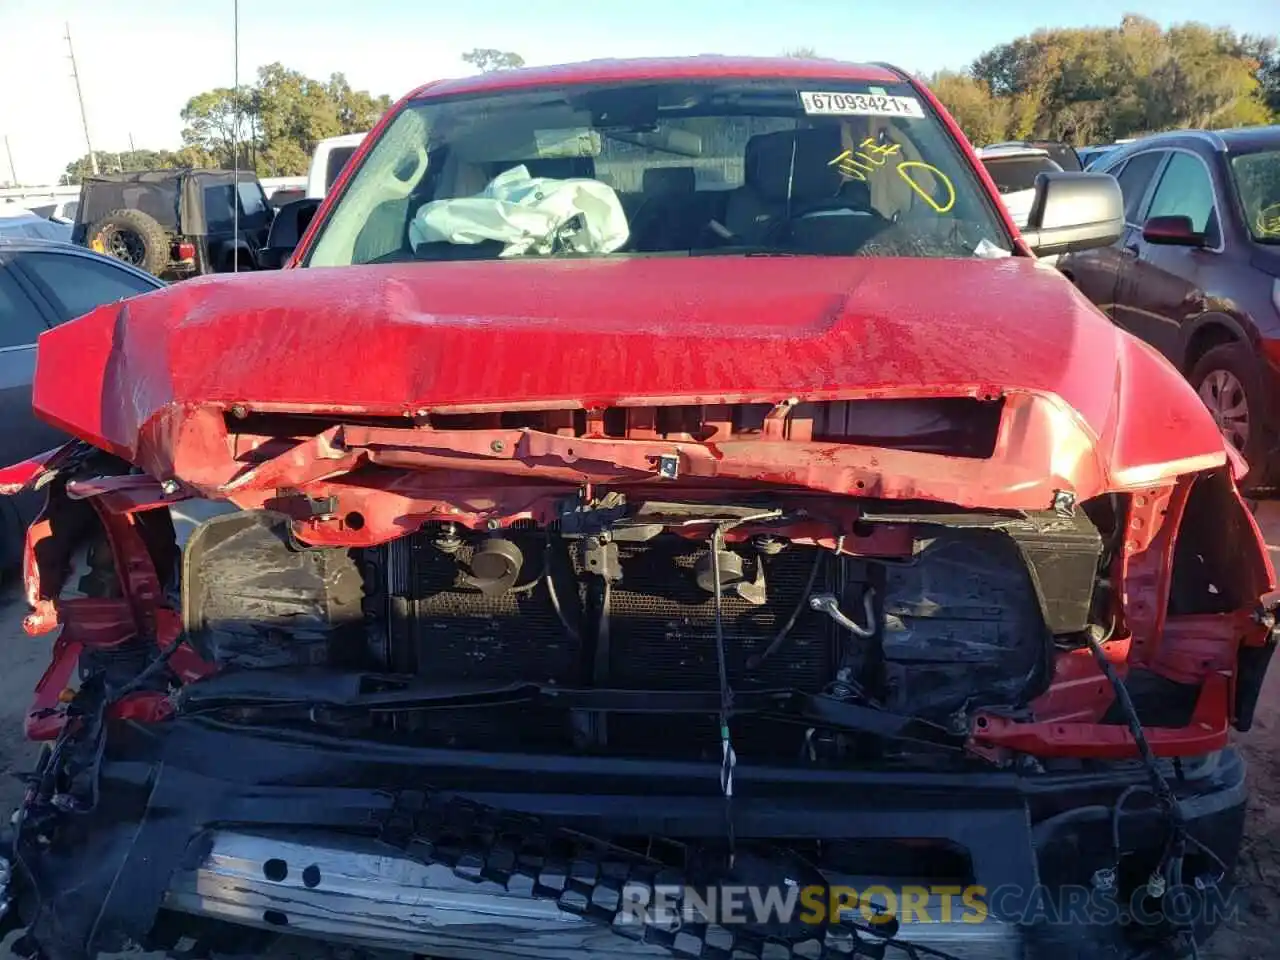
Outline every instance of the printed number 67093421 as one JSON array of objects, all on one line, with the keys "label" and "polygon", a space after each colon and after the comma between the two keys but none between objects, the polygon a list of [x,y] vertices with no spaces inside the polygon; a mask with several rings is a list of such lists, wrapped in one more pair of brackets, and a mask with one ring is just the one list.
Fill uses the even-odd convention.
[{"label": "printed number 67093421", "polygon": [[895,116],[919,119],[924,118],[924,109],[916,98],[880,94],[807,91],[801,91],[800,98],[804,111],[808,114],[881,116]]}]

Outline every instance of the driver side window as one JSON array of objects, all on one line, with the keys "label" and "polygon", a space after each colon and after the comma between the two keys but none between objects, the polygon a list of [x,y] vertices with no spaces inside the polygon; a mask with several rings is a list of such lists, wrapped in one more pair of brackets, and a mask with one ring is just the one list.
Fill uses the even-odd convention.
[{"label": "driver side window", "polygon": [[1185,152],[1173,152],[1156,188],[1147,216],[1184,216],[1190,219],[1193,231],[1206,234],[1208,243],[1215,246],[1219,241],[1213,186],[1206,165],[1197,157]]},{"label": "driver side window", "polygon": [[1141,204],[1146,194],[1152,177],[1155,173],[1164,155],[1156,150],[1136,155],[1123,164],[1121,169],[1114,171],[1121,189],[1125,207],[1125,220],[1130,223],[1137,223]]}]

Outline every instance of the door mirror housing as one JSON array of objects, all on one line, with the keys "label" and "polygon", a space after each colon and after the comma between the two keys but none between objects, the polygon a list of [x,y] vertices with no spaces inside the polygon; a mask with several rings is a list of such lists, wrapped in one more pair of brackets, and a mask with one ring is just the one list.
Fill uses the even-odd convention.
[{"label": "door mirror housing", "polygon": [[280,269],[293,253],[319,207],[322,201],[315,198],[304,198],[281,206],[272,221],[266,245],[259,253],[259,261],[264,269]]},{"label": "door mirror housing", "polygon": [[1189,217],[1182,215],[1169,215],[1148,218],[1143,225],[1142,236],[1145,241],[1151,244],[1192,247],[1203,247],[1206,242],[1206,234],[1193,230],[1193,225]]},{"label": "door mirror housing", "polygon": [[1109,246],[1120,240],[1124,230],[1124,203],[1118,181],[1109,174],[1079,172],[1044,172],[1037,175],[1034,186],[1035,194],[1023,234],[1025,240],[1037,256],[1044,257]]}]

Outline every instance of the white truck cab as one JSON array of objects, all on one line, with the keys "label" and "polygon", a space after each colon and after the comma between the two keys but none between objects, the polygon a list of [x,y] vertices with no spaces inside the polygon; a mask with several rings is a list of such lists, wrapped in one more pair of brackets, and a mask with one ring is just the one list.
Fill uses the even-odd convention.
[{"label": "white truck cab", "polygon": [[323,199],[347,162],[358,148],[368,132],[364,132],[326,138],[318,143],[312,158],[307,179],[306,198]]}]

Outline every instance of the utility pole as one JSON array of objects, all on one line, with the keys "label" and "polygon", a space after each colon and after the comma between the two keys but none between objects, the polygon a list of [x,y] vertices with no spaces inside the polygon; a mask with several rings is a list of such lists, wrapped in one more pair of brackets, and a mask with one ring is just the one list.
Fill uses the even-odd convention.
[{"label": "utility pole", "polygon": [[233,216],[233,230],[236,244],[233,248],[233,273],[238,273],[240,256],[238,243],[240,238],[239,225],[239,211],[240,207],[239,186],[239,137],[241,118],[241,100],[239,84],[239,0],[233,0],[233,108],[235,112],[233,124],[233,189],[232,194]]},{"label": "utility pole", "polygon": [[9,139],[7,133],[4,138],[5,148],[7,156],[12,185],[16,187],[20,185],[17,178]]},{"label": "utility pole", "polygon": [[72,70],[72,75],[75,85],[86,143],[88,150],[91,172],[96,176],[99,172],[97,158],[92,147],[83,97],[70,34],[69,23],[67,23],[65,37],[68,47]]}]

